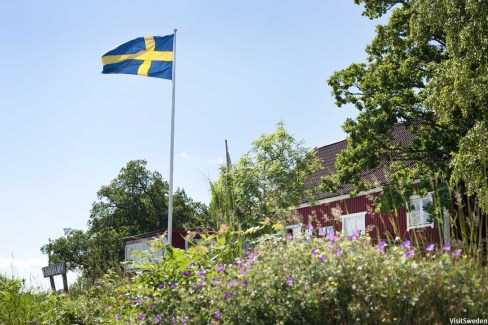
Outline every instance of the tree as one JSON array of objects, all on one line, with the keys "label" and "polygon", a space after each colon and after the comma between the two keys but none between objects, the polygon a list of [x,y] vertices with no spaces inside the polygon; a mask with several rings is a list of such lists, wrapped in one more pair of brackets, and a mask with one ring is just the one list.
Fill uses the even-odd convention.
[{"label": "tree", "polygon": [[[359,189],[366,189],[371,184],[364,184],[360,178],[361,172],[383,166],[391,171],[389,177],[395,186],[407,193],[414,191],[426,191],[432,189],[432,180],[436,180],[437,185],[448,187],[460,186],[467,189],[468,195],[475,196],[486,214],[488,210],[487,158],[485,145],[488,133],[488,2],[471,0],[444,1],[440,0],[355,0],[356,4],[364,4],[364,15],[373,19],[389,14],[388,24],[377,26],[375,39],[366,47],[367,63],[355,63],[331,76],[329,82],[338,107],[351,103],[360,111],[356,120],[348,119],[342,127],[347,134],[348,147],[339,154],[337,161],[337,174],[325,183],[334,185],[352,183]],[[410,144],[392,142],[392,129],[400,123],[415,137]],[[415,178],[421,183],[413,187]]]},{"label": "tree", "polygon": [[236,164],[231,167],[223,166],[220,171],[220,177],[213,186],[222,189],[220,198],[212,201],[210,208],[211,212],[216,205],[229,206],[236,210],[236,215],[241,225],[246,226],[255,226],[260,221],[267,217],[276,218],[282,211],[298,205],[303,198],[310,197],[314,190],[305,188],[305,179],[319,168],[320,164],[313,151],[303,146],[303,142],[295,140],[293,136],[286,131],[283,122],[278,122],[274,133],[261,135],[253,144],[252,148],[242,156]]},{"label": "tree", "polygon": [[[93,278],[112,268],[120,268],[120,263],[124,258],[124,250],[122,238],[147,232],[165,229],[167,224],[168,198],[168,184],[159,173],[146,170],[146,161],[138,160],[129,162],[109,185],[102,186],[98,193],[98,200],[93,203],[89,218],[87,231],[66,229],[64,236],[54,240],[49,239],[49,243],[43,246],[40,250],[49,256],[50,263],[66,261],[68,270],[81,270],[85,276]],[[207,207],[199,202],[195,202],[181,189],[177,189],[174,194],[174,227],[183,227],[187,224],[197,223],[206,218]]]}]

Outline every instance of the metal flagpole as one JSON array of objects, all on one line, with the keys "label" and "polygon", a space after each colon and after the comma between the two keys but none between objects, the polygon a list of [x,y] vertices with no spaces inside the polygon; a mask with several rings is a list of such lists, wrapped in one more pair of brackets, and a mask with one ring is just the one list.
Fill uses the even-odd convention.
[{"label": "metal flagpole", "polygon": [[169,186],[168,221],[168,230],[167,228],[168,236],[168,244],[172,246],[172,225],[173,203],[173,172],[174,150],[174,131],[175,109],[175,78],[176,56],[176,34],[177,30],[175,27],[174,31],[173,48],[172,76],[172,104],[171,127],[171,134],[170,157],[170,163]]}]

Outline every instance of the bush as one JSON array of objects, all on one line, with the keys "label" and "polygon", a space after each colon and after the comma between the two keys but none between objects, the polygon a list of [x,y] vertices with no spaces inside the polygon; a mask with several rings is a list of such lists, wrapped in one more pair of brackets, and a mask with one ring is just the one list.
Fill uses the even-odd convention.
[{"label": "bush", "polygon": [[174,254],[168,254],[164,262],[138,277],[134,284],[118,288],[111,315],[106,321],[139,324],[168,323],[172,322],[198,324],[218,323],[223,324],[303,324],[424,323],[449,323],[449,318],[457,317],[478,318],[488,318],[488,277],[486,269],[458,251],[450,251],[450,247],[421,249],[413,249],[408,242],[398,245],[382,243],[372,247],[369,237],[358,237],[342,238],[332,235],[325,238],[314,238],[303,240],[292,240],[270,235],[261,238],[254,250],[228,264],[221,264],[218,258],[205,258],[212,253],[199,245],[188,252],[174,250]]}]

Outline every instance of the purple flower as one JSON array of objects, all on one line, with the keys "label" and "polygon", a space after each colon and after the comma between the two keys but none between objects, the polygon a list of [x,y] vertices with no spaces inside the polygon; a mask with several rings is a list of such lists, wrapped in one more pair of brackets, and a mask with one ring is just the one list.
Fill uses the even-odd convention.
[{"label": "purple flower", "polygon": [[172,320],[171,318],[171,323],[175,324],[177,322],[175,318],[173,318]]},{"label": "purple flower", "polygon": [[384,252],[385,246],[386,246],[386,242],[384,241],[382,241],[378,244],[377,249],[379,251]]},{"label": "purple flower", "polygon": [[220,278],[215,278],[214,280],[213,278],[213,283],[216,284],[218,284],[220,282]]},{"label": "purple flower", "polygon": [[317,248],[313,248],[311,251],[312,256],[313,255],[316,255],[317,251]]},{"label": "purple flower", "polygon": [[415,252],[415,248],[412,248],[412,249],[406,252],[405,257],[405,258],[409,258],[413,256]]},{"label": "purple flower", "polygon": [[250,256],[250,252],[246,252],[245,255],[246,259],[247,258]]},{"label": "purple flower", "polygon": [[318,232],[318,234],[321,238],[322,237],[326,235],[325,229],[324,228],[320,228]]},{"label": "purple flower", "polygon": [[220,318],[221,316],[221,315],[220,311],[216,311],[214,314],[214,315],[216,318]]},{"label": "purple flower", "polygon": [[443,251],[450,251],[451,249],[451,245],[452,244],[448,243],[444,246],[443,247]]},{"label": "purple flower", "polygon": [[292,233],[288,233],[286,237],[286,239],[290,240],[293,239],[293,234]]},{"label": "purple flower", "polygon": [[325,262],[326,258],[327,257],[323,255],[319,257],[320,262]]},{"label": "purple flower", "polygon": [[197,273],[199,275],[205,275],[206,273],[206,271],[204,270],[198,270]]},{"label": "purple flower", "polygon": [[244,280],[242,284],[242,286],[247,287],[248,285],[248,281],[246,280]]},{"label": "purple flower", "polygon": [[238,284],[235,280],[231,280],[228,284],[230,287],[235,286]]},{"label": "purple flower", "polygon": [[141,300],[138,296],[135,300],[136,303],[140,303],[141,301]]},{"label": "purple flower", "polygon": [[216,268],[217,272],[221,273],[224,272],[225,269],[223,265],[218,265]]},{"label": "purple flower", "polygon": [[290,285],[293,284],[294,280],[294,277],[289,277],[288,279],[287,277],[286,283]]},{"label": "purple flower", "polygon": [[204,284],[203,282],[198,282],[197,285],[197,287],[201,288],[202,286],[203,288]]},{"label": "purple flower", "polygon": [[187,317],[183,317],[181,320],[181,323],[187,323],[187,319],[188,321]]},{"label": "purple flower", "polygon": [[339,239],[339,237],[335,236],[335,232],[334,229],[332,229],[328,232],[327,236],[328,238],[331,242],[332,243],[337,242]]},{"label": "purple flower", "polygon": [[334,239],[335,233],[334,229],[331,229],[327,235],[327,237],[330,239],[328,240],[332,240],[333,237]]},{"label": "purple flower", "polygon": [[342,253],[342,249],[338,249],[335,251],[335,255],[337,256],[340,256]]},{"label": "purple flower", "polygon": [[232,295],[232,293],[230,292],[226,292],[225,295],[226,298],[230,298]]},{"label": "purple flower", "polygon": [[145,315],[143,314],[139,314],[138,317],[139,320],[143,320],[145,317]]},{"label": "purple flower", "polygon": [[193,264],[191,263],[189,264],[188,264],[187,268],[193,268]]},{"label": "purple flower", "polygon": [[462,250],[460,249],[457,250],[453,252],[453,256],[459,257],[461,254]]},{"label": "purple flower", "polygon": [[159,315],[157,315],[154,320],[154,321],[155,324],[159,324],[161,320],[161,316]]},{"label": "purple flower", "polygon": [[312,224],[309,224],[307,228],[309,229],[307,230],[313,230],[314,228]]},{"label": "purple flower", "polygon": [[237,263],[237,267],[240,268],[244,267],[243,266],[242,263],[238,262],[240,263]]},{"label": "purple flower", "polygon": [[133,302],[133,299],[131,298],[129,298],[128,302],[131,303]]},{"label": "purple flower", "polygon": [[116,321],[120,320],[120,315],[118,314],[116,314],[114,318]]},{"label": "purple flower", "polygon": [[404,249],[408,249],[411,245],[411,244],[410,240],[407,240],[402,243],[402,248]]},{"label": "purple flower", "polygon": [[352,241],[356,240],[357,236],[359,236],[360,232],[359,230],[355,230],[352,235],[348,237],[350,241]]},{"label": "purple flower", "polygon": [[175,283],[174,282],[170,282],[169,285],[170,288],[173,289],[175,288]]},{"label": "purple flower", "polygon": [[232,259],[231,262],[231,264],[235,264],[236,263],[236,259]]},{"label": "purple flower", "polygon": [[247,272],[247,268],[243,268],[240,272],[242,274],[246,274]]},{"label": "purple flower", "polygon": [[435,246],[435,244],[429,244],[426,249],[426,251],[432,252],[434,250]]},{"label": "purple flower", "polygon": [[160,288],[160,290],[165,288],[165,287],[164,283],[163,283],[159,285],[158,288],[159,290]]},{"label": "purple flower", "polygon": [[185,271],[184,273],[183,271],[183,276],[187,277],[190,276],[190,272],[189,271]]}]

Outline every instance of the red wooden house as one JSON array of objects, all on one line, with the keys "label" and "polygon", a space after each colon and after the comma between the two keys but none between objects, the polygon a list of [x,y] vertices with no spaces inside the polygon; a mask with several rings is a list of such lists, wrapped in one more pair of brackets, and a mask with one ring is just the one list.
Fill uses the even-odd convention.
[{"label": "red wooden house", "polygon": [[[361,176],[362,180],[366,180],[375,185],[370,191],[360,192],[352,198],[350,194],[355,188],[351,185],[345,185],[339,193],[321,193],[318,199],[318,204],[312,205],[307,202],[302,203],[297,210],[306,226],[311,224],[315,227],[323,227],[320,231],[327,231],[331,229],[342,232],[346,236],[350,235],[356,230],[360,230],[362,234],[369,233],[373,239],[399,237],[402,241],[407,239],[427,243],[433,243],[450,242],[449,223],[446,221],[442,230],[437,223],[428,221],[428,213],[422,208],[432,200],[431,196],[423,197],[413,196],[403,207],[399,207],[394,213],[376,212],[373,197],[382,194],[382,186],[388,183],[385,170],[381,168],[364,172]],[[335,163],[337,154],[346,147],[348,141],[344,140],[317,148],[316,153],[323,167],[306,181],[310,184],[318,184],[322,177],[336,172]],[[393,141],[406,144],[412,141],[412,136],[400,125],[395,128]],[[416,207],[409,212],[406,208],[410,204]]]}]

